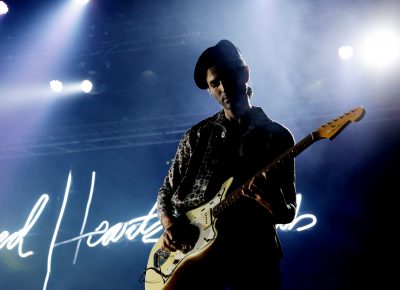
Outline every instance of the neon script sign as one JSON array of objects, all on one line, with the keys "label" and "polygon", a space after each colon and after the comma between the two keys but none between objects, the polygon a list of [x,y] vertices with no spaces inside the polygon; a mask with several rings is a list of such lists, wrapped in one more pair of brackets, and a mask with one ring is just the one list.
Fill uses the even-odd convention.
[{"label": "neon script sign", "polygon": [[[59,231],[66,209],[68,201],[72,176],[71,171],[68,176],[67,183],[61,207],[54,230],[47,255],[47,270],[42,290],[46,289],[51,274],[53,253],[55,248],[63,245],[76,242],[76,246],[73,263],[74,265],[77,260],[80,247],[83,240],[86,239],[86,244],[88,247],[107,246],[111,243],[115,243],[124,238],[131,241],[135,239],[140,235],[143,243],[155,243],[159,238],[163,229],[157,216],[155,204],[147,214],[143,216],[134,218],[125,222],[121,222],[111,225],[107,220],[103,220],[94,230],[86,232],[86,224],[89,213],[94,191],[95,177],[95,172],[92,173],[91,185],[84,216],[79,235],[70,239],[62,241],[56,241]],[[25,258],[34,254],[34,251],[26,251],[25,239],[43,212],[50,198],[48,194],[42,194],[29,214],[24,226],[19,230],[13,233],[6,231],[0,232],[0,250],[5,249],[10,250],[17,249],[18,254],[21,258]],[[294,220],[290,224],[278,225],[276,228],[282,231],[302,231],[310,228],[315,225],[317,220],[315,216],[311,214],[305,214],[299,215],[299,210],[302,198],[301,194],[297,194],[297,202],[298,206]]]}]

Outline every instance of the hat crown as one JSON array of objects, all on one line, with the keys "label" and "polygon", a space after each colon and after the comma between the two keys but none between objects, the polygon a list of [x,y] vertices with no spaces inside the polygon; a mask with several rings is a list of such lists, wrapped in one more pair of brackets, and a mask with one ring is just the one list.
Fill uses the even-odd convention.
[{"label": "hat crown", "polygon": [[222,58],[224,55],[227,60],[233,60],[231,61],[239,60],[243,60],[242,57],[240,50],[231,42],[228,40],[225,39],[220,41],[216,44],[215,48]]},{"label": "hat crown", "polygon": [[208,88],[207,81],[206,82],[207,71],[209,68],[216,65],[221,66],[239,65],[240,66],[245,65],[245,62],[239,49],[229,40],[224,39],[219,41],[216,45],[210,47],[203,51],[198,60],[195,67],[194,74],[194,79],[196,84],[199,88],[204,89]]}]

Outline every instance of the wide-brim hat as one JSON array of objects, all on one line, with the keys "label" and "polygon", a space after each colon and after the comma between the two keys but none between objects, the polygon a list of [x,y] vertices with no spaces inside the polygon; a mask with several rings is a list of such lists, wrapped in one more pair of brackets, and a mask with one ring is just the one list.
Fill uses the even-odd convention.
[{"label": "wide-brim hat", "polygon": [[194,79],[197,86],[201,89],[207,89],[208,87],[206,78],[208,69],[213,66],[227,67],[236,66],[244,66],[245,62],[240,51],[233,43],[226,39],[220,41],[215,45],[208,48],[200,55],[196,64],[194,72]]}]

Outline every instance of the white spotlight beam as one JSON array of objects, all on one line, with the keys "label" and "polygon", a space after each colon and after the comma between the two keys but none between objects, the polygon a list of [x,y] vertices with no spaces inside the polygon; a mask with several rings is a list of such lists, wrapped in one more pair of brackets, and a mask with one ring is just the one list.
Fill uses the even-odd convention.
[{"label": "white spotlight beam", "polygon": [[73,0],[80,5],[85,5],[89,3],[91,1],[89,0]]}]

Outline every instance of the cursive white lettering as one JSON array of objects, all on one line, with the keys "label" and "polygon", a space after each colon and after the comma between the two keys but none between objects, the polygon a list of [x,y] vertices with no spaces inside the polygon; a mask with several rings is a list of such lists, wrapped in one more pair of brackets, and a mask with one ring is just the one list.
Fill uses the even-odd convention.
[{"label": "cursive white lettering", "polygon": [[8,250],[12,250],[18,243],[18,253],[21,258],[24,258],[28,256],[33,255],[34,251],[29,251],[24,253],[22,249],[24,240],[24,238],[29,232],[36,222],[43,211],[50,197],[46,194],[43,194],[36,203],[31,211],[23,228],[20,230],[10,235],[8,231],[3,231],[0,235],[0,251],[6,244]]},{"label": "cursive white lettering", "polygon": [[[92,174],[91,186],[84,217],[79,235],[67,240],[56,242],[59,230],[67,205],[70,189],[72,176],[71,171],[68,176],[67,183],[62,204],[49,247],[47,259],[47,270],[45,279],[42,290],[46,290],[50,276],[52,267],[52,260],[54,248],[68,243],[77,242],[73,263],[76,264],[80,246],[82,240],[87,238],[86,243],[87,247],[95,247],[101,244],[105,247],[112,243],[116,243],[124,238],[130,241],[135,240],[140,234],[143,243],[153,243],[157,242],[163,229],[157,215],[157,208],[155,203],[147,215],[137,217],[125,222],[119,222],[111,226],[107,220],[103,220],[93,231],[85,232],[86,225],[89,212],[94,191],[95,177],[95,171]],[[30,213],[23,227],[19,230],[11,234],[7,231],[0,232],[0,251],[5,247],[9,250],[12,250],[18,246],[18,253],[21,258],[25,258],[35,253],[32,251],[23,251],[24,240],[41,215],[50,198],[47,194],[43,194],[36,203]],[[297,203],[297,207],[294,220],[290,223],[277,225],[277,229],[283,231],[302,231],[313,227],[317,223],[317,218],[311,214],[305,214],[299,215],[300,208],[302,200],[302,195],[298,193],[296,197]],[[299,226],[300,222],[304,224]]]},{"label": "cursive white lettering", "polygon": [[302,199],[302,195],[299,193],[296,195],[297,207],[294,220],[290,223],[286,224],[281,224],[277,225],[277,229],[284,231],[291,231],[301,220],[310,219],[310,223],[307,224],[303,226],[296,228],[296,231],[302,231],[308,229],[312,227],[316,224],[317,220],[315,216],[311,214],[304,214],[300,216],[298,216]]}]

